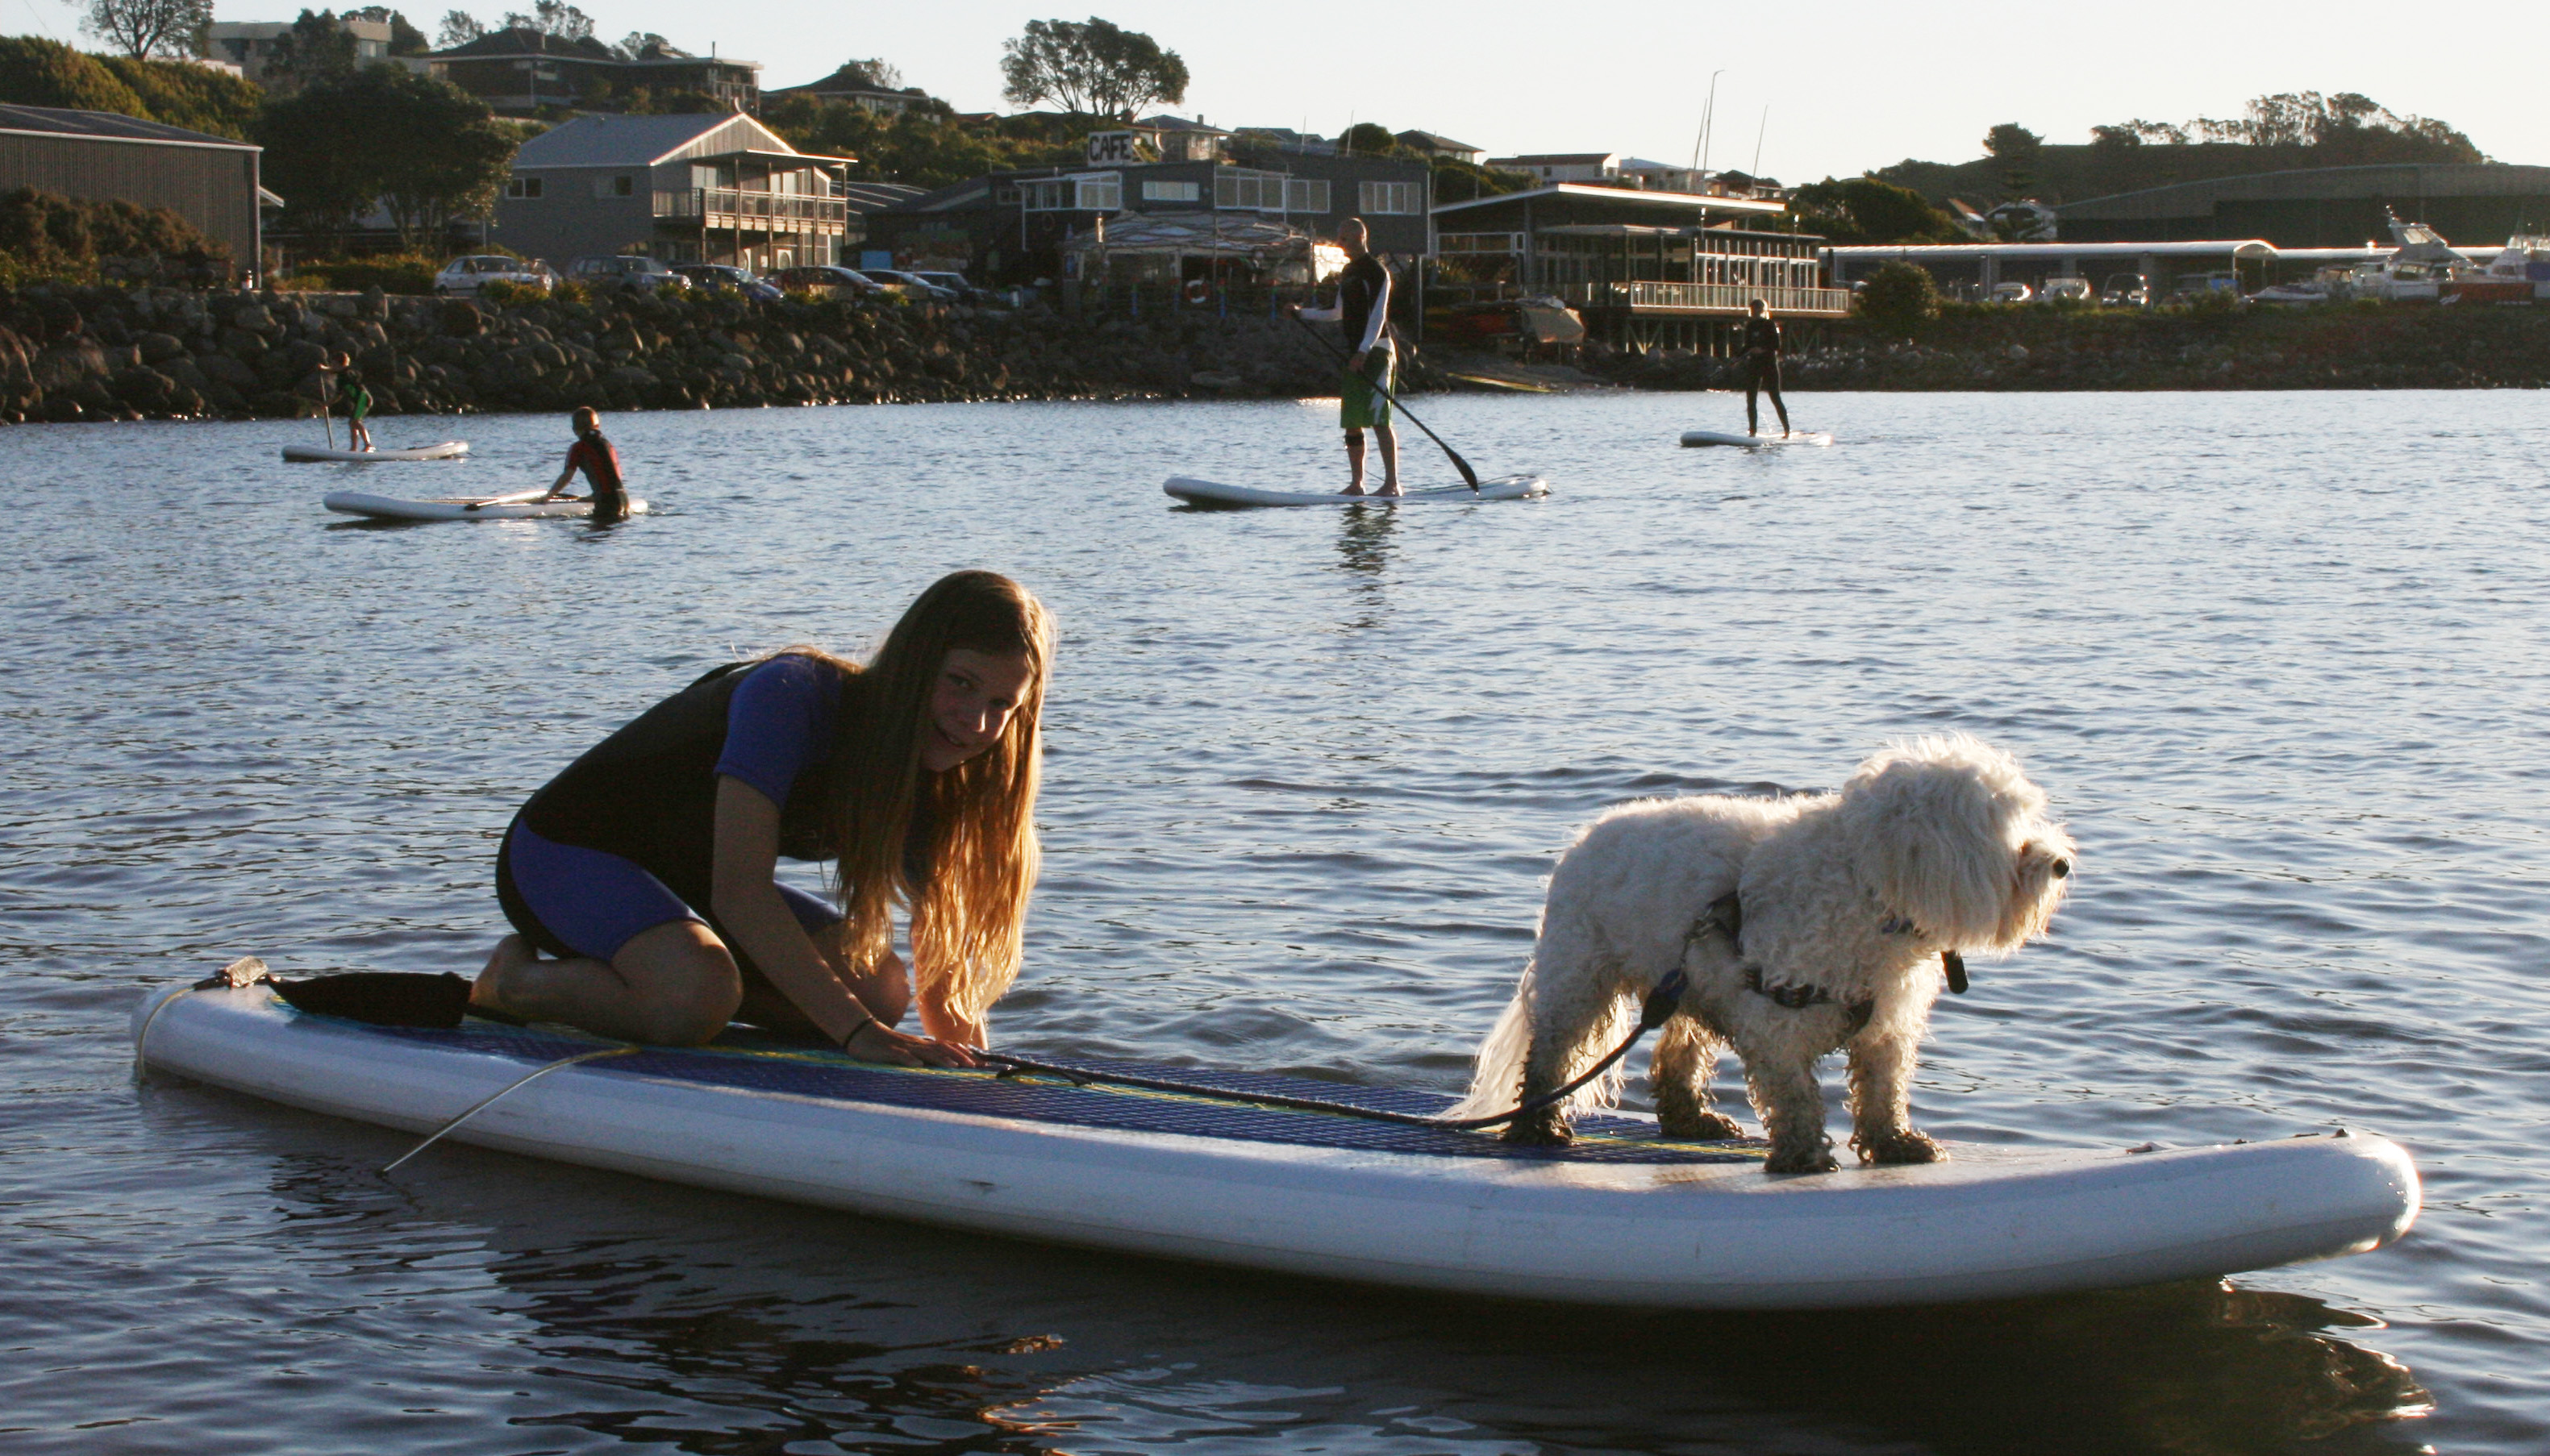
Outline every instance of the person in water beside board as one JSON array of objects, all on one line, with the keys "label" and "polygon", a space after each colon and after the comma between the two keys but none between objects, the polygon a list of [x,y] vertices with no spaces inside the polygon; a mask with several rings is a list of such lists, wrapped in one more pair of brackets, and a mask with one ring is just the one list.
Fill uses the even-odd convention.
[{"label": "person in water beside board", "polygon": [[[1025,912],[1039,856],[1031,816],[1040,774],[1040,716],[1053,636],[1047,613],[1023,585],[988,571],[962,571],[941,579],[915,601],[865,667],[803,646],[713,670],[603,740],[532,797],[508,828],[497,858],[497,896],[516,932],[499,942],[471,991],[472,1004],[524,1019],[560,1021],[634,1041],[687,1046],[711,1039],[732,1019],[824,1038],[865,1061],[970,1067],[987,1039],[987,1010],[1016,976]],[[773,880],[778,857],[834,860],[835,905]],[[910,968],[895,953],[894,907],[907,907]],[[917,1004],[921,1035],[897,1029]]]},{"label": "person in water beside board", "polygon": [[1767,391],[1778,416],[1784,437],[1792,432],[1781,390],[1782,336],[1779,326],[1771,319],[1765,301],[1757,297],[1749,303],[1750,316],[1745,323],[1743,352],[1746,364],[1747,435],[1758,434],[1757,391]]},{"label": "person in water beside board", "polygon": [[588,406],[574,409],[570,420],[577,438],[566,457],[564,467],[542,500],[561,500],[569,482],[581,468],[589,484],[594,513],[598,516],[625,511],[627,502],[619,457],[613,444],[600,433],[598,412]]},{"label": "person in water beside board", "polygon": [[1343,495],[1367,495],[1364,429],[1370,428],[1378,440],[1385,478],[1375,495],[1394,498],[1403,494],[1398,471],[1398,442],[1390,412],[1395,352],[1389,330],[1391,275],[1387,266],[1369,251],[1367,225],[1359,218],[1349,218],[1340,228],[1338,242],[1350,259],[1338,276],[1335,306],[1326,310],[1295,306],[1298,316],[1308,321],[1339,323],[1349,356],[1340,376],[1342,422],[1351,480]]}]

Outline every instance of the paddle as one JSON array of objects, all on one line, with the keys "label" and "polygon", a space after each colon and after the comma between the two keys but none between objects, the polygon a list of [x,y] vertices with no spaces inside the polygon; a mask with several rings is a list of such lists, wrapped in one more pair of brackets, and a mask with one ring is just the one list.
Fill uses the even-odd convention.
[{"label": "paddle", "polygon": [[546,488],[534,488],[522,492],[465,503],[463,507],[464,511],[475,511],[484,507],[532,502],[546,497]]},{"label": "paddle", "polygon": [[[1406,408],[1402,402],[1388,390],[1376,383],[1372,386],[1402,415],[1421,430],[1442,449],[1468,486],[1476,493],[1480,491],[1480,481],[1475,471],[1466,460],[1434,432]],[[1296,313],[1293,318],[1341,363],[1349,361],[1351,357],[1311,324]]]}]

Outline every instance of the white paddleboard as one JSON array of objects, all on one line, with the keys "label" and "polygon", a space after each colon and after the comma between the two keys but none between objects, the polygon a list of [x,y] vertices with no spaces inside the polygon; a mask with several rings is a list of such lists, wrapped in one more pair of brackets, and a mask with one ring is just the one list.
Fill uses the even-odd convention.
[{"label": "white paddleboard", "polygon": [[[421,521],[585,518],[593,515],[591,503],[585,500],[539,501],[542,491],[528,492],[526,496],[415,500],[349,491],[329,493],[322,501],[327,510],[373,519]],[[646,501],[630,498],[627,515],[643,515],[649,510]]]},{"label": "white paddleboard", "polygon": [[456,458],[467,454],[468,442],[453,440],[416,447],[362,451],[288,444],[281,449],[282,459],[288,462],[364,462],[437,460]]},{"label": "white paddleboard", "polygon": [[1172,476],[1163,484],[1165,494],[1194,505],[1227,507],[1282,507],[1368,504],[1454,504],[1485,500],[1536,499],[1549,494],[1545,479],[1535,475],[1515,475],[1483,480],[1475,493],[1465,485],[1422,488],[1395,497],[1345,495],[1337,492],[1275,491],[1181,476]]},{"label": "white paddleboard", "polygon": [[1700,430],[1686,431],[1679,439],[1685,447],[1716,445],[1747,447],[1764,447],[1788,445],[1831,445],[1833,437],[1829,433],[1810,432],[1794,432],[1784,435],[1774,432],[1764,432],[1757,435]]},{"label": "white paddleboard", "polygon": [[[1491,1136],[1030,1077],[856,1064],[837,1052],[732,1032],[704,1049],[646,1048],[568,1066],[559,1062],[619,1045],[558,1027],[514,1028],[474,1019],[453,1030],[385,1029],[291,1010],[265,985],[234,989],[218,980],[147,993],[132,1017],[139,1060],[150,1067],[302,1109],[425,1134],[542,1067],[555,1067],[459,1123],[449,1138],[536,1157],[857,1213],[1045,1241],[1397,1287],[1606,1306],[1699,1309],[1830,1309],[2045,1295],[2205,1277],[2370,1250],[2401,1236],[2419,1210],[2419,1180],[2405,1152],[2378,1135],[2316,1133],[2244,1145],[2087,1150],[1956,1144],[1941,1164],[1766,1176],[1761,1142],[1689,1143],[1660,1139],[1651,1118],[1588,1116],[1569,1149],[1514,1149]],[[1149,1068],[1151,1075],[1432,1114],[1451,1097],[1215,1070]]]}]

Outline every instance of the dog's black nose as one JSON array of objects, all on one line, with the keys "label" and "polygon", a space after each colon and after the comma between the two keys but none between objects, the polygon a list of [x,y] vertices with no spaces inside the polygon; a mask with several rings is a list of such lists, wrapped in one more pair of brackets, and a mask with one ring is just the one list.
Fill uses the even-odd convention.
[{"label": "dog's black nose", "polygon": [[2069,860],[2058,858],[2051,863],[2051,874],[2058,879],[2067,878],[2071,870],[2071,864]]}]

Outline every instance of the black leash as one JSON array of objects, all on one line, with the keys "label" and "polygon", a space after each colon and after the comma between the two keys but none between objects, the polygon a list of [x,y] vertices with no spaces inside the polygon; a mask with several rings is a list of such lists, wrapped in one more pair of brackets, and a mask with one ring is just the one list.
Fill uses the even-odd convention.
[{"label": "black leash", "polygon": [[1255,1093],[1073,1067],[985,1051],[975,1054],[1006,1069],[1000,1076],[1030,1073],[1053,1076],[1080,1086],[1095,1084],[1129,1087],[1289,1110],[1331,1114],[1378,1121],[1445,1130],[1477,1130],[1500,1125],[1563,1102],[1624,1058],[1647,1032],[1661,1025],[1677,1009],[1688,978],[1678,969],[1668,974],[1644,1000],[1639,1024],[1625,1040],[1587,1072],[1557,1090],[1526,1100],[1507,1112],[1480,1117],[1452,1119],[1367,1108],[1355,1105],[1275,1094]]},{"label": "black leash", "polygon": [[[1390,401],[1393,407],[1436,443],[1449,458],[1468,486],[1476,493],[1480,491],[1480,480],[1474,468],[1439,436],[1406,408],[1392,392],[1373,381],[1372,388]],[[1296,312],[1293,319],[1313,336],[1328,352],[1342,363],[1350,363],[1352,358]]]}]

